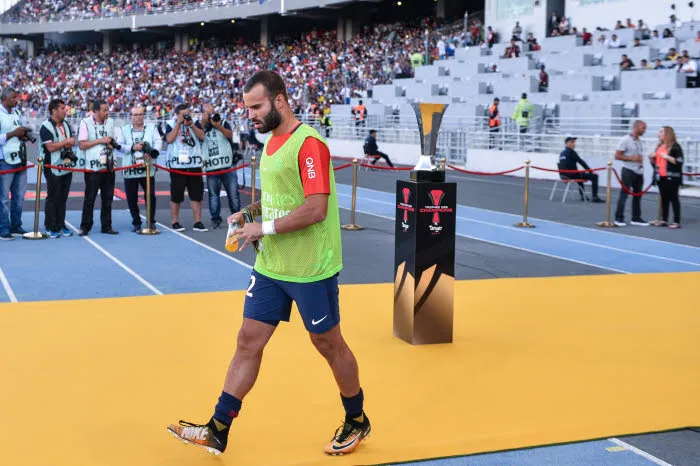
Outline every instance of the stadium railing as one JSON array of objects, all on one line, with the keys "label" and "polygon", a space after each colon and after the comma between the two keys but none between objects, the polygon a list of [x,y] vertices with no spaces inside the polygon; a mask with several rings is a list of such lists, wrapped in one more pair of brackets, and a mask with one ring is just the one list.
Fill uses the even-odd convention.
[{"label": "stadium railing", "polygon": [[678,137],[692,137],[700,133],[700,119],[696,118],[641,117],[623,118],[577,117],[558,117],[556,118],[544,118],[542,125],[544,133],[570,134],[576,136],[623,136],[630,131],[635,120],[640,119],[647,123],[647,137],[651,137],[652,132],[656,135],[662,126],[671,126]]},{"label": "stadium railing", "polygon": [[[456,165],[466,165],[469,151],[475,149],[501,151],[529,152],[559,154],[564,148],[564,139],[569,132],[560,131],[554,132],[540,131],[534,123],[527,134],[520,133],[514,123],[503,125],[499,132],[491,133],[488,129],[488,124],[478,118],[461,117],[467,124],[457,127],[449,127],[441,126],[437,146],[437,156],[446,158],[448,163]],[[415,121],[412,125],[389,127],[355,126],[354,121],[350,124],[332,124],[330,138],[335,139],[357,141],[360,148],[370,129],[376,129],[378,144],[399,144],[420,145],[420,138]],[[612,158],[619,144],[621,138],[631,126],[632,122],[626,123],[618,121],[619,127],[628,129],[615,136],[596,134],[586,134],[585,126],[575,126],[570,133],[578,137],[576,150],[584,159],[593,156]],[[700,139],[679,136],[678,141],[684,152],[684,173],[700,173]],[[665,124],[673,126],[674,120],[644,118],[648,125],[646,136],[642,140],[646,152],[651,153],[656,146],[658,129]],[[684,177],[685,185],[700,187],[700,177]],[[45,118],[28,118],[28,125],[38,129]],[[116,125],[124,125],[130,121],[128,117],[111,115]],[[67,121],[76,133],[81,118],[71,116]],[[685,122],[688,128],[700,125],[700,120],[686,119],[677,119]],[[324,134],[317,119],[307,118],[305,120]],[[148,118],[147,122],[161,122],[165,119]],[[240,121],[234,119],[234,123],[240,131]]]}]

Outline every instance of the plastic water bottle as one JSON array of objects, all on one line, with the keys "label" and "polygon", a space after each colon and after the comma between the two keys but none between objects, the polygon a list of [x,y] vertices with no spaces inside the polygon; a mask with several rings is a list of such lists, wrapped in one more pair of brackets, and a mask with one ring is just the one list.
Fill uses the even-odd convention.
[{"label": "plastic water bottle", "polygon": [[229,252],[236,252],[239,246],[238,243],[238,235],[234,233],[238,225],[235,223],[231,223],[228,228],[226,240],[225,245],[225,249]]}]

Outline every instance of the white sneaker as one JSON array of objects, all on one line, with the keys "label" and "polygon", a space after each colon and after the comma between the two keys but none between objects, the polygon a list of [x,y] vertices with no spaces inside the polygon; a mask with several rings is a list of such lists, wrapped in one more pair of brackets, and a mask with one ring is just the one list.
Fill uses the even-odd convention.
[{"label": "white sneaker", "polygon": [[649,226],[649,223],[643,220],[644,219],[639,219],[637,220],[633,220],[629,223],[632,225],[639,226]]},{"label": "white sneaker", "polygon": [[627,225],[626,224],[624,221],[616,221],[618,220],[614,221],[614,224],[619,227],[623,227]]}]

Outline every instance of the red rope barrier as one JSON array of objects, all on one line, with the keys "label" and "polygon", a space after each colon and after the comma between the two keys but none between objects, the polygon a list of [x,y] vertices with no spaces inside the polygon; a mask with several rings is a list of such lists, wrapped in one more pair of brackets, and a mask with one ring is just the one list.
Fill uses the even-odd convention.
[{"label": "red rope barrier", "polygon": [[114,169],[115,172],[120,171],[137,168],[141,168],[146,166],[142,163],[140,164],[136,164],[129,166],[122,167],[118,167]]},{"label": "red rope barrier", "polygon": [[413,170],[413,167],[388,167],[369,164],[360,163],[360,166],[368,168],[374,168],[382,170],[396,171]]},{"label": "red rope barrier", "polygon": [[499,172],[483,172],[471,171],[459,168],[450,164],[446,165],[452,169],[456,171],[464,173],[473,175],[488,176],[495,176],[508,174],[516,172],[522,170],[524,167],[524,165],[510,170]]},{"label": "red rope barrier", "polygon": [[33,164],[29,164],[29,165],[13,169],[2,171],[0,171],[0,175],[3,175],[15,173],[27,170],[31,168],[36,166]]},{"label": "red rope barrier", "polygon": [[169,168],[156,164],[155,165],[156,167],[165,171],[181,175],[190,176],[214,176],[228,173],[236,171],[245,168],[249,166],[249,164],[244,164],[240,166],[234,167],[228,169],[212,172],[187,172]]},{"label": "red rope barrier", "polygon": [[84,169],[72,168],[60,166],[55,166],[48,164],[44,167],[50,169],[55,169],[61,171],[65,171],[83,173],[100,173],[105,172],[108,170],[103,170],[95,171]]},{"label": "red rope barrier", "polygon": [[531,168],[543,171],[561,173],[567,174],[580,173],[591,173],[599,171],[606,170],[606,167],[602,167],[593,169],[579,170],[565,170],[551,169],[532,165]]},{"label": "red rope barrier", "polygon": [[700,176],[700,173],[689,173],[683,172],[682,174],[685,176],[689,176],[693,177],[696,176]]},{"label": "red rope barrier", "polygon": [[334,171],[336,171],[351,167],[353,165],[352,163],[348,163],[337,167],[334,167]]},{"label": "red rope barrier", "polygon": [[628,189],[628,188],[622,181],[616,169],[613,168],[613,172],[615,175],[623,190],[628,194],[634,197],[640,197],[645,194],[650,190],[654,183],[654,182],[653,178],[651,182],[642,192],[638,193],[634,193]]}]

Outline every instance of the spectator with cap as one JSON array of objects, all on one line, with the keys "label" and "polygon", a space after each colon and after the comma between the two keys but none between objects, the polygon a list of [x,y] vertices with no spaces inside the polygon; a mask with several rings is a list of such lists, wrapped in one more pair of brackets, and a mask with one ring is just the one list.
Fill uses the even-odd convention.
[{"label": "spectator with cap", "polygon": [[373,158],[371,164],[375,165],[379,158],[383,158],[390,167],[394,167],[388,155],[384,153],[379,151],[376,139],[377,130],[371,129],[367,137],[363,146],[364,153],[369,156]]},{"label": "spectator with cap", "polygon": [[[577,138],[573,136],[568,136],[565,140],[566,148],[560,153],[558,166],[559,170],[579,170],[577,166],[580,165],[585,170],[591,170],[588,165],[578,154],[575,150]],[[591,172],[583,172],[581,173],[560,173],[561,177],[564,178],[591,181],[592,185],[591,189],[592,193],[591,203],[601,203],[606,202],[598,197],[598,174]],[[578,183],[581,187],[581,201],[585,201],[585,190],[582,183]]]}]

